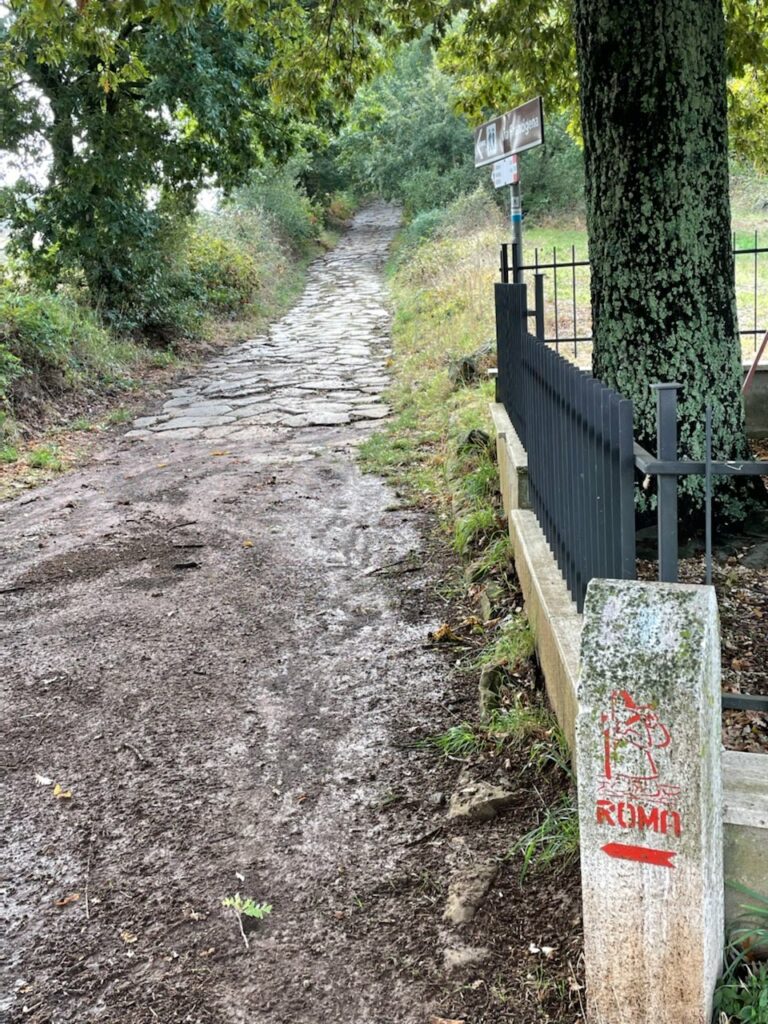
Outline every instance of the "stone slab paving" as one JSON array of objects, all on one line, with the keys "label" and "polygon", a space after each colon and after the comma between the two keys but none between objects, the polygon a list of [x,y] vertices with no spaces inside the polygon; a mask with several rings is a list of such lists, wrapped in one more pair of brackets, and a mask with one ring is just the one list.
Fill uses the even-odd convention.
[{"label": "stone slab paving", "polygon": [[243,436],[243,428],[262,427],[297,429],[322,426],[338,426],[382,419],[390,412],[379,396],[387,383],[385,362],[389,353],[388,318],[381,269],[389,244],[399,223],[399,211],[380,203],[358,213],[354,229],[332,251],[311,266],[306,288],[299,302],[264,335],[245,342],[208,362],[199,374],[170,391],[170,397],[156,415],[139,417],[126,436],[139,440],[160,436],[179,439],[224,440]]}]

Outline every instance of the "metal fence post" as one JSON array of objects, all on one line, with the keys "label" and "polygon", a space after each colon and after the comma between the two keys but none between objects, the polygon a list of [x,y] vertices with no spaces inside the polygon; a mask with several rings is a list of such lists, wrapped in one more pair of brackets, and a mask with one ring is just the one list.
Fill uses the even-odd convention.
[{"label": "metal fence post", "polygon": [[502,283],[509,283],[509,258],[508,243],[502,243],[500,250],[500,275]]},{"label": "metal fence post", "polygon": [[537,338],[544,340],[545,336],[544,303],[544,275],[541,273],[535,273],[534,278],[534,297],[535,319],[535,331]]},{"label": "metal fence post", "polygon": [[521,368],[522,355],[521,351],[523,338],[527,333],[527,298],[525,285],[519,285],[499,283],[495,285],[497,355],[496,396],[505,406],[521,441],[525,446],[526,432],[526,397]]},{"label": "metal fence post", "polygon": [[[664,474],[658,476],[658,540],[659,580],[663,582],[678,582],[678,525],[677,476]],[[678,455],[677,410],[677,392],[681,385],[677,383],[657,383],[650,386],[656,393],[657,417],[657,459],[661,461],[676,461]]]}]

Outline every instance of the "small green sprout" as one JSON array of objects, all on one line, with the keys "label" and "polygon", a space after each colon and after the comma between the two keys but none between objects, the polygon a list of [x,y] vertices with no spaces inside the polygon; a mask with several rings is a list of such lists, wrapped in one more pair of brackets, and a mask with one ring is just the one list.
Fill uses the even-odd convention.
[{"label": "small green sprout", "polygon": [[244,930],[242,922],[243,915],[260,921],[272,912],[272,905],[265,903],[257,903],[253,899],[242,897],[238,892],[233,896],[222,898],[222,906],[228,909],[232,909],[236,916],[241,935],[247,950],[249,946],[249,942]]}]

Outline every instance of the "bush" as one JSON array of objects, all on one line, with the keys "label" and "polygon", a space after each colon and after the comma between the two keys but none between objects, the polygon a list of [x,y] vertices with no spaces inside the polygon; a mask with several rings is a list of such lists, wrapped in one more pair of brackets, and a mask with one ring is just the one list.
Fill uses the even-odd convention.
[{"label": "bush", "polygon": [[499,226],[499,208],[495,198],[489,190],[481,185],[455,199],[444,211],[444,225],[440,234],[449,238],[462,238],[476,231],[490,228],[495,229]]},{"label": "bush", "polygon": [[251,182],[234,192],[233,201],[234,206],[243,210],[258,211],[265,213],[281,238],[298,252],[306,251],[319,236],[322,229],[322,210],[312,202],[299,184],[299,170],[295,167],[288,165],[282,168],[272,167],[254,172]]},{"label": "bush", "polygon": [[[0,341],[0,404],[5,403],[8,399],[12,383],[20,376],[23,371],[20,359],[10,351],[5,342]],[[2,328],[0,325],[0,332]]]},{"label": "bush", "polygon": [[339,165],[361,193],[378,195],[403,202],[408,217],[433,208],[436,202],[447,203],[463,192],[474,189],[478,180],[473,164],[473,138],[471,129],[465,118],[455,113],[456,92],[452,79],[435,66],[432,50],[425,41],[415,41],[401,48],[389,69],[359,90],[350,110],[348,121],[337,142]]},{"label": "bush", "polygon": [[404,260],[421,242],[437,237],[446,221],[446,211],[443,207],[423,211],[415,216],[411,222],[405,227],[399,239],[398,261]]},{"label": "bush", "polygon": [[[230,200],[219,212],[186,217],[168,205],[162,217],[163,231],[148,236],[146,247],[133,255],[131,276],[121,276],[118,290],[102,297],[97,309],[86,304],[91,294],[81,275],[71,275],[55,290],[21,283],[23,275],[6,264],[0,264],[0,402],[16,415],[37,415],[44,410],[44,398],[81,386],[124,385],[133,367],[140,363],[158,366],[173,365],[177,343],[207,335],[212,318],[274,308],[292,268],[289,241],[298,249],[300,240],[314,239],[321,229],[318,214],[289,172],[277,172],[274,181],[256,183],[242,194],[243,204]],[[337,217],[347,216],[352,202],[342,195],[334,197],[333,211]],[[146,342],[154,343],[155,352],[147,352]],[[0,438],[4,432],[0,411]]]},{"label": "bush", "polygon": [[[398,241],[397,261],[398,267],[414,258],[416,251],[425,243],[442,239],[460,239],[486,229],[497,231],[500,224],[500,212],[493,196],[481,185],[472,192],[461,195],[448,205],[419,213],[402,231]],[[426,257],[426,248],[419,258]]]},{"label": "bush", "polygon": [[82,380],[115,379],[124,353],[93,312],[82,307],[74,299],[62,294],[16,289],[5,286],[0,291],[0,394],[6,401],[12,396],[14,383],[23,377],[33,377],[37,385],[45,391],[65,390]]},{"label": "bush", "polygon": [[584,208],[584,167],[583,152],[566,130],[566,119],[560,115],[553,115],[547,118],[546,144],[522,154],[519,159],[523,208],[525,213],[531,215],[572,211],[582,212]]},{"label": "bush", "polygon": [[458,197],[478,187],[478,174],[469,162],[465,165],[442,170],[437,167],[425,167],[412,172],[402,182],[399,195],[403,202],[406,216],[412,216],[433,207],[436,199],[446,206]]},{"label": "bush", "polygon": [[166,239],[163,249],[155,252],[153,266],[148,266],[141,282],[124,300],[119,309],[104,310],[105,317],[116,332],[142,337],[161,345],[173,346],[182,339],[196,339],[208,333],[210,317],[236,314],[254,302],[261,288],[285,270],[287,260],[271,218],[260,209],[243,209],[230,202],[219,212],[199,215],[191,221],[179,223]]},{"label": "bush", "polygon": [[235,242],[217,235],[209,228],[194,230],[188,241],[185,254],[192,285],[195,293],[204,309],[216,314],[235,313],[252,302],[261,280],[259,268],[252,254],[237,246]]},{"label": "bush", "polygon": [[341,191],[329,196],[325,210],[325,222],[330,228],[341,227],[349,221],[357,208],[357,203],[353,196],[348,191]]}]

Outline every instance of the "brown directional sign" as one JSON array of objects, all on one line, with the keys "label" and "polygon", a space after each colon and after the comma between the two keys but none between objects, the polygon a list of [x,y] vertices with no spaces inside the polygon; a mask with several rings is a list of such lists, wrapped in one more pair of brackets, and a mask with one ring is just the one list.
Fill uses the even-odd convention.
[{"label": "brown directional sign", "polygon": [[485,166],[512,154],[520,153],[543,143],[544,135],[542,99],[538,97],[482,125],[475,130],[475,167]]}]

